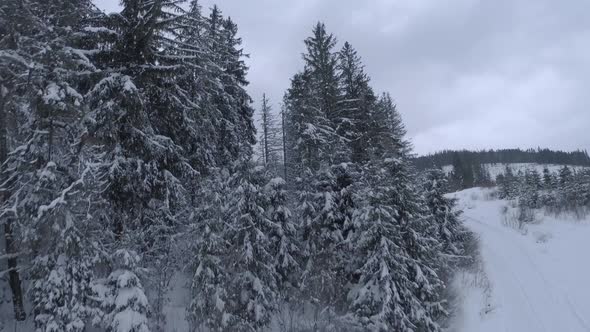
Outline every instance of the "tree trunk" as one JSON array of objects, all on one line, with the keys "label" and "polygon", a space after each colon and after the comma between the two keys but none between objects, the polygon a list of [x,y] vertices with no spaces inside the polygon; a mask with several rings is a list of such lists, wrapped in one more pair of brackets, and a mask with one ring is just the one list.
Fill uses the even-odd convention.
[{"label": "tree trunk", "polygon": [[288,182],[287,173],[287,158],[286,145],[285,124],[285,120],[284,109],[282,109],[281,112],[281,123],[282,139],[283,159],[283,168],[284,178],[285,182]]},{"label": "tree trunk", "polygon": [[[14,222],[11,216],[6,216],[4,222],[5,251],[8,257],[7,262],[9,279],[9,283],[12,293],[12,298],[14,309],[15,319],[19,321],[25,320],[26,316],[23,304],[23,295],[20,277],[18,270],[17,249],[13,232],[13,226]],[[5,98],[8,92],[2,84],[0,88],[0,175],[1,183],[5,183],[7,175],[5,172],[5,163],[7,159],[8,152],[7,135],[7,118],[5,108]],[[0,192],[0,200],[3,204],[9,196],[5,190]]]},{"label": "tree trunk", "polygon": [[264,157],[263,159],[265,167],[268,168],[269,148],[268,139],[269,141],[269,134],[268,129],[269,131],[268,115],[269,111],[267,107],[267,100],[265,94],[263,94],[262,116],[263,124],[263,142],[262,142],[264,146]]},{"label": "tree trunk", "polygon": [[22,321],[26,319],[26,315],[23,304],[23,296],[20,277],[18,270],[18,264],[14,242],[12,231],[12,223],[9,217],[4,224],[4,231],[6,251],[8,255],[7,264],[8,267],[9,283],[12,293],[12,299],[14,308],[15,320]]}]

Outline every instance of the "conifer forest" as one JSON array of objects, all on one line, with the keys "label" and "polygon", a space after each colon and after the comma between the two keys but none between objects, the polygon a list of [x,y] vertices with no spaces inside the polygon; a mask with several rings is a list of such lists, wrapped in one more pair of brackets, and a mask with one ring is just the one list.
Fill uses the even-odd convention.
[{"label": "conifer forest", "polygon": [[[514,201],[519,227],[533,223],[535,209],[545,208],[554,212],[573,211],[585,217],[590,205],[590,159],[585,151],[519,150],[450,151],[417,157],[404,123],[404,110],[396,105],[396,91],[377,91],[360,54],[344,35],[336,35],[321,21],[307,28],[307,37],[297,41],[302,62],[282,96],[248,93],[248,44],[242,41],[238,25],[219,6],[206,7],[196,0],[120,0],[120,12],[105,13],[92,0],[0,0],[0,278],[0,331],[62,332],[303,331],[375,331],[428,332],[449,331],[457,311],[457,295],[451,286],[460,271],[470,271],[480,264],[477,233],[465,224],[458,198],[447,193],[475,187],[497,187],[496,198]],[[490,175],[488,165],[495,163],[560,164],[559,171],[516,170],[503,165],[501,175]],[[172,307],[180,293],[187,301]]]}]

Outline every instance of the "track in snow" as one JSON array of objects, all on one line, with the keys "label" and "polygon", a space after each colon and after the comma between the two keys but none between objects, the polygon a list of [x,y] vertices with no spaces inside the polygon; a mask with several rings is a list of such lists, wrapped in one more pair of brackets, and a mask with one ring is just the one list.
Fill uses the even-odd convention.
[{"label": "track in snow", "polygon": [[[473,199],[474,189],[456,194],[462,205],[470,207],[465,209],[464,216],[466,225],[479,236],[484,270],[491,284],[491,301],[494,309],[489,313],[475,319],[465,320],[472,322],[463,324],[456,330],[467,332],[501,331],[514,332],[590,332],[590,278],[587,260],[585,256],[589,254],[590,226],[581,223],[573,224],[566,222],[551,221],[540,225],[530,225],[528,233],[524,234],[502,224],[500,207],[507,202],[496,200],[490,201]],[[540,233],[551,237],[546,243],[538,240],[535,235]],[[465,310],[465,315],[474,314],[475,310]]]}]

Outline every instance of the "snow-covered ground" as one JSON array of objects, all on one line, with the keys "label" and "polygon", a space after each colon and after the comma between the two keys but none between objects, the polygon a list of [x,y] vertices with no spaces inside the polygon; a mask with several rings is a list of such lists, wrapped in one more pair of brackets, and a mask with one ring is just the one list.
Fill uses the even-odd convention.
[{"label": "snow-covered ground", "polygon": [[450,195],[459,199],[459,204],[464,211],[465,224],[478,235],[480,240],[481,264],[479,271],[462,273],[454,284],[460,295],[461,305],[452,325],[451,331],[464,332],[497,332],[501,331],[516,332],[590,332],[590,266],[587,259],[590,248],[590,220],[580,221],[565,217],[554,218],[537,211],[538,224],[530,224],[521,229],[515,227],[511,215],[514,211],[509,202],[492,198],[489,189],[473,188]]},{"label": "snow-covered ground", "polygon": [[[557,173],[564,165],[550,164],[526,163],[512,163],[508,164],[500,163],[494,163],[492,164],[483,164],[490,174],[491,178],[495,180],[497,176],[504,173],[507,165],[510,167],[514,174],[516,174],[520,171],[524,173],[527,170],[536,170],[541,175],[545,167],[552,173]],[[449,174],[453,169],[453,165],[446,165],[442,167],[442,168],[445,173]],[[567,166],[575,170],[578,170],[586,168],[585,166],[573,166],[569,165]]]}]

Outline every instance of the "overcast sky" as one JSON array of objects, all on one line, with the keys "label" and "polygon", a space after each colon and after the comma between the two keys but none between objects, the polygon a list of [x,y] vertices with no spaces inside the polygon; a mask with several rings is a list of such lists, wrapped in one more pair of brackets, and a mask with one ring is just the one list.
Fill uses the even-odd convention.
[{"label": "overcast sky", "polygon": [[[395,99],[417,153],[422,154],[448,148],[456,149],[463,148],[545,147],[565,149],[590,149],[590,0],[557,1],[551,0],[452,0],[446,1],[428,0],[225,0],[221,1],[203,0],[201,5],[207,9],[217,2],[225,16],[230,16],[238,25],[246,53],[250,54],[249,91],[258,106],[262,93],[266,91],[276,110],[291,76],[302,68],[301,54],[304,50],[303,40],[317,21],[323,21],[329,31],[336,35],[340,45],[348,40],[362,57],[376,92],[388,91]],[[116,11],[119,0],[94,0],[97,5],[107,11]]]}]

